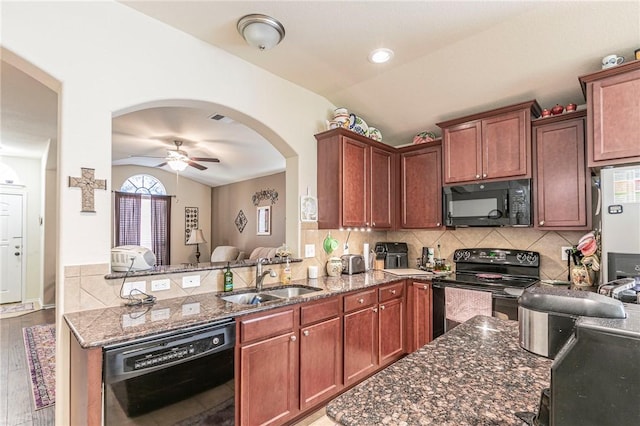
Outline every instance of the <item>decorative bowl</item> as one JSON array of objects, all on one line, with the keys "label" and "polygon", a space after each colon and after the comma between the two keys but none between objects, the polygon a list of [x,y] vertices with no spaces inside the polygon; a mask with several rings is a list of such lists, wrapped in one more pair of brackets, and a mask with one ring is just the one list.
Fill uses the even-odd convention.
[{"label": "decorative bowl", "polygon": [[433,141],[436,139],[436,135],[432,132],[425,131],[417,134],[413,139],[413,144],[418,144]]}]

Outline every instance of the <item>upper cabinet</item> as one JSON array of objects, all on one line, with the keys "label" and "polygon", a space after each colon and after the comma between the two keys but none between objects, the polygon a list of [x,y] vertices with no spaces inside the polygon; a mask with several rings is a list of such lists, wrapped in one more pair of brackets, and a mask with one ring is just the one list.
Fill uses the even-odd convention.
[{"label": "upper cabinet", "polygon": [[342,128],[337,128],[315,135],[317,142],[317,182],[318,204],[318,229],[334,229],[346,227],[365,227],[377,229],[391,229],[393,225],[394,188],[397,159],[394,148]]},{"label": "upper cabinet", "polygon": [[450,184],[500,180],[531,177],[531,118],[540,116],[540,107],[535,99],[526,102],[436,124],[443,129],[443,154],[444,184]]},{"label": "upper cabinet", "polygon": [[533,185],[534,205],[534,226],[539,229],[550,230],[585,230],[591,228],[591,211],[590,206],[591,196],[589,171],[586,166],[584,133],[586,110],[537,120],[533,122],[534,181]]},{"label": "upper cabinet", "polygon": [[640,61],[634,61],[587,75],[579,78],[587,103],[587,162],[589,167],[599,167],[620,164],[640,162]]},{"label": "upper cabinet", "polygon": [[442,184],[441,161],[441,144],[439,140],[434,142],[410,146],[399,149],[400,154],[400,198],[399,227],[407,229],[438,228],[442,226]]}]

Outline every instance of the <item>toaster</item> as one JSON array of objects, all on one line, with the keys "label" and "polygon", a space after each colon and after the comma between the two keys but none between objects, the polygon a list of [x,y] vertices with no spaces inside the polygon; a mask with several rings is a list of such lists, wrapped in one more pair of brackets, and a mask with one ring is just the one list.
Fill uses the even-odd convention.
[{"label": "toaster", "polygon": [[351,275],[365,272],[365,266],[364,259],[362,255],[349,254],[341,256],[342,266],[342,273]]}]

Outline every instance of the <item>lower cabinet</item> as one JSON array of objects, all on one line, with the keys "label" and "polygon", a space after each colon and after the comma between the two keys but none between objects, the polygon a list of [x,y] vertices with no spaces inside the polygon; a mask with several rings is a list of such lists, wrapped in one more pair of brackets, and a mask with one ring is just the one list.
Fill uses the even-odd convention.
[{"label": "lower cabinet", "polygon": [[298,413],[298,345],[295,325],[297,321],[297,309],[290,308],[256,316],[252,316],[238,320],[238,338],[239,344],[236,348],[236,402],[236,425],[270,425],[281,424]]},{"label": "lower cabinet", "polygon": [[432,324],[432,301],[431,284],[428,282],[412,282],[408,288],[411,295],[411,317],[408,319],[411,323],[409,340],[411,338],[411,351],[414,351],[427,344],[433,339]]},{"label": "lower cabinet", "polygon": [[345,386],[351,385],[359,381],[370,374],[376,369],[378,364],[377,355],[377,343],[378,339],[377,332],[377,306],[374,304],[359,310],[344,315],[344,378]]}]

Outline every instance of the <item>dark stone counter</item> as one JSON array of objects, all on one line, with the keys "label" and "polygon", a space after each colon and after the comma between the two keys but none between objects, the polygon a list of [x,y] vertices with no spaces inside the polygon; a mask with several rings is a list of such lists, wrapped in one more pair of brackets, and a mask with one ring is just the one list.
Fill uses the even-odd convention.
[{"label": "dark stone counter", "polygon": [[488,317],[476,316],[408,356],[398,361],[330,402],[326,409],[328,416],[341,425],[352,425],[522,425],[514,413],[522,411],[536,412],[541,389],[549,387],[551,360],[534,355],[522,349],[518,343],[518,322]]}]

